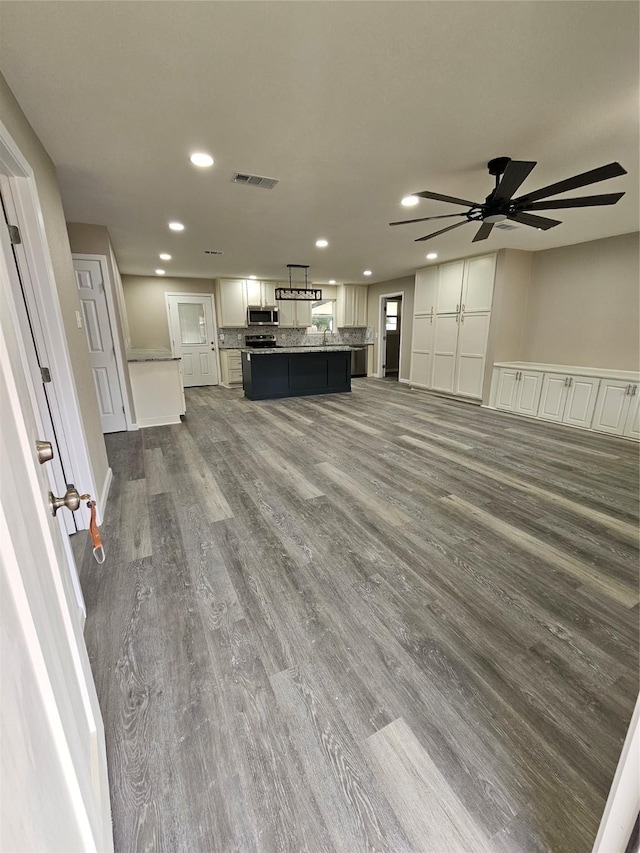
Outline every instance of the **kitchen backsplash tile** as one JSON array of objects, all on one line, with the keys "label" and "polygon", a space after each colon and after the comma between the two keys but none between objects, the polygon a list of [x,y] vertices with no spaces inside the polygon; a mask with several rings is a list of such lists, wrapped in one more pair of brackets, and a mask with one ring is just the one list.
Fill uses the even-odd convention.
[{"label": "kitchen backsplash tile", "polygon": [[[323,333],[306,333],[304,329],[291,329],[267,328],[263,326],[250,326],[246,328],[218,328],[220,349],[244,347],[246,334],[275,334],[277,344],[285,347],[300,346],[317,346],[323,343]],[[370,327],[363,328],[344,328],[332,333],[328,333],[326,337],[327,342],[355,346],[360,346],[374,343],[374,329]]]}]

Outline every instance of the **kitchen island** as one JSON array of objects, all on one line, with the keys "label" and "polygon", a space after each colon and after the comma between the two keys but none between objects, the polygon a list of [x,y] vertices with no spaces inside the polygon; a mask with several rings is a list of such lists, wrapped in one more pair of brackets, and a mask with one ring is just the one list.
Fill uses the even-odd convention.
[{"label": "kitchen island", "polygon": [[351,354],[353,347],[345,346],[278,347],[267,349],[243,349],[241,353],[244,395],[249,399],[254,400],[344,392],[351,392]]}]

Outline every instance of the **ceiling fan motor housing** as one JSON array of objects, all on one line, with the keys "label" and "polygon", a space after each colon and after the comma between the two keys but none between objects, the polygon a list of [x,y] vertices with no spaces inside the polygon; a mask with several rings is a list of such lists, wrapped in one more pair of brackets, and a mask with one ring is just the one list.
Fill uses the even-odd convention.
[{"label": "ceiling fan motor housing", "polygon": [[493,176],[499,176],[503,174],[508,164],[512,159],[509,157],[501,157],[497,158],[494,158],[488,162],[487,166],[488,166],[489,173]]}]

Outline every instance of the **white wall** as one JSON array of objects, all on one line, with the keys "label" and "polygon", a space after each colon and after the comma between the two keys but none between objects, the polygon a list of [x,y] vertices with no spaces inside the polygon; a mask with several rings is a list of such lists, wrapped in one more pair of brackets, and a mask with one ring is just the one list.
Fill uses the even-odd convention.
[{"label": "white wall", "polygon": [[533,257],[521,356],[521,360],[582,366],[638,370],[639,364],[640,324],[638,234],[634,233],[535,253]]}]

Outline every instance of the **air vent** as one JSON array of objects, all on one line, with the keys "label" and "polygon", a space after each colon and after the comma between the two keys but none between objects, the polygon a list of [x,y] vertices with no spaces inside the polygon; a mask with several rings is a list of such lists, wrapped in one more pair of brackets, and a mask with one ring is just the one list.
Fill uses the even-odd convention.
[{"label": "air vent", "polygon": [[272,189],[279,181],[276,179],[244,173],[235,172],[232,179],[233,182],[246,185],[264,188],[268,189]]},{"label": "air vent", "polygon": [[208,255],[222,255],[224,251],[214,250],[205,250],[204,253]]},{"label": "air vent", "polygon": [[515,225],[506,223],[500,223],[495,226],[495,227],[502,230],[517,230],[519,226]]}]

